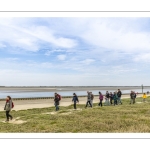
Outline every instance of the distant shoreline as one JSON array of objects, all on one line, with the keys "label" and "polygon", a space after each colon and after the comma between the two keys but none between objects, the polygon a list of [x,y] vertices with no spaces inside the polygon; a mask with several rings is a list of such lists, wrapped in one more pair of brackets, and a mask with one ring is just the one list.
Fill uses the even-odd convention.
[{"label": "distant shoreline", "polygon": [[[0,86],[0,88],[19,88],[17,87],[22,88],[46,88],[44,87],[48,88],[52,88],[63,87],[142,87],[140,86]],[[143,87],[150,87],[150,86],[144,86],[143,84]]]},{"label": "distant shoreline", "polygon": [[[3,90],[1,91],[6,90],[29,90],[34,91],[38,90],[37,91],[41,90],[42,91],[46,90],[50,91],[52,90],[56,91],[54,90],[59,90],[61,89],[62,91],[79,90],[79,91],[82,90],[87,90],[85,89],[90,90],[88,89],[93,90],[115,90],[119,89],[123,90],[138,89],[142,89],[142,86],[7,86],[3,87],[5,86],[0,86],[0,91]],[[150,86],[143,86],[144,89],[150,88]]]},{"label": "distant shoreline", "polygon": [[[0,87],[0,92],[7,91],[8,93],[11,92],[13,93],[18,92],[18,93],[23,92],[58,92],[75,91],[90,91],[99,90],[97,91],[104,90],[108,91],[112,90],[110,91],[115,91],[119,89],[122,90],[131,90],[142,89],[142,87],[140,86],[55,86],[55,88],[51,86],[43,86],[39,87],[41,86],[29,87],[30,86],[25,87],[21,86],[23,87],[16,86],[14,87],[10,86],[6,86],[8,87]],[[150,91],[150,86],[144,86],[143,89],[149,89]]]}]

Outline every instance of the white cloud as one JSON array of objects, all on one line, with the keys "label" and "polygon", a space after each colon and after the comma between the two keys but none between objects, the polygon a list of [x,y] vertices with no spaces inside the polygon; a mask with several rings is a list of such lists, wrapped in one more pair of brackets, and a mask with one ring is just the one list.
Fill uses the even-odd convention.
[{"label": "white cloud", "polygon": [[7,46],[1,43],[0,44],[0,48],[3,48]]},{"label": "white cloud", "polygon": [[143,51],[149,51],[150,49],[150,34],[148,31],[147,33],[138,31],[137,32],[133,32],[130,30],[124,30],[122,31],[121,27],[116,30],[110,27],[107,27],[107,24],[103,23],[104,24],[96,23],[98,24],[92,23],[88,26],[90,26],[85,33],[84,33],[80,36],[87,41],[89,43],[96,46],[101,47],[108,49],[110,49],[114,51],[118,50],[122,50],[126,52],[134,51],[135,52],[140,50]]},{"label": "white cloud", "polygon": [[136,56],[134,59],[135,62],[150,62],[150,53],[141,53],[141,54]]},{"label": "white cloud", "polygon": [[71,48],[75,46],[76,46],[77,42],[73,39],[71,39],[59,36],[56,37],[54,31],[50,30],[48,27],[44,26],[38,26],[33,28],[31,29],[33,30],[29,29],[29,32],[28,31],[24,31],[29,33],[30,35],[31,34],[39,39],[44,41],[47,42],[48,42],[55,45],[56,46],[62,47],[65,48]]},{"label": "white cloud", "polygon": [[52,52],[50,51],[46,51],[45,54],[46,56],[50,56]]},{"label": "white cloud", "polygon": [[45,53],[46,56],[50,56],[52,53],[59,52],[67,52],[67,50],[63,50],[60,49],[56,50],[47,50]]},{"label": "white cloud", "polygon": [[[22,72],[18,69],[19,70],[15,69],[16,70],[10,69],[2,69],[1,68],[0,73],[3,77],[2,78],[4,78],[5,74],[6,75],[10,74],[9,75],[20,73]],[[3,75],[4,75],[4,76],[3,76]]]},{"label": "white cloud", "polygon": [[95,61],[94,59],[86,59],[82,61],[79,62],[86,65],[89,65]]},{"label": "white cloud", "polygon": [[1,25],[0,28],[0,33],[1,33],[0,37],[0,41],[1,43],[5,43],[5,47],[10,46],[11,48],[9,49],[16,49],[20,48],[21,50],[34,51],[38,51],[40,47],[40,46],[36,38],[28,34],[23,32],[23,31],[16,29],[20,27],[15,27],[15,28],[11,26],[7,26],[7,25],[5,26]]},{"label": "white cloud", "polygon": [[[131,78],[134,82],[134,78],[137,77],[134,83],[139,82],[140,77],[140,73],[146,70],[145,68],[149,65],[150,35],[149,31],[145,32],[139,29],[140,23],[136,24],[133,20],[132,25],[129,20],[109,18],[105,19],[99,18],[63,18],[59,19],[55,18],[55,22],[51,22],[51,19],[47,18],[50,24],[48,26],[46,22],[42,22],[43,18],[36,22],[32,21],[32,19],[26,19],[21,18],[17,19],[13,19],[2,21],[0,21],[0,45],[1,49],[9,48],[10,51],[21,50],[37,52],[37,54],[30,53],[30,57],[28,53],[24,53],[28,55],[12,56],[20,58],[11,58],[11,54],[12,53],[7,53],[8,49],[1,55],[0,65],[0,76],[5,84],[7,80],[14,84],[15,84],[46,85],[55,84],[68,85],[98,85],[130,84]],[[55,72],[56,68],[61,68],[62,73],[56,74]],[[9,54],[7,59],[2,59],[3,55],[5,58],[7,54]],[[71,74],[69,75],[64,75],[64,72]],[[141,68],[141,63],[145,67]],[[69,81],[65,81],[66,77]],[[56,78],[57,80],[52,80]]]},{"label": "white cloud", "polygon": [[66,59],[66,55],[58,55],[57,57],[58,59],[63,61],[64,60]]},{"label": "white cloud", "polygon": [[[16,23],[11,20],[12,21],[8,21],[8,25],[6,22],[4,23],[3,24],[1,20],[0,27],[0,34],[1,32],[0,39],[0,47],[4,46],[3,42],[8,44],[14,48],[19,48],[24,50],[36,52],[37,51],[41,48],[42,48],[40,44],[43,42],[47,42],[45,44],[53,45],[53,46],[65,48],[72,48],[76,46],[77,44],[76,40],[69,38],[67,38],[62,35],[56,36],[54,31],[53,31],[49,28],[45,26],[40,26],[35,24],[27,27],[22,27],[17,25]],[[28,19],[29,23],[31,22]],[[21,25],[23,26],[23,24]]]}]

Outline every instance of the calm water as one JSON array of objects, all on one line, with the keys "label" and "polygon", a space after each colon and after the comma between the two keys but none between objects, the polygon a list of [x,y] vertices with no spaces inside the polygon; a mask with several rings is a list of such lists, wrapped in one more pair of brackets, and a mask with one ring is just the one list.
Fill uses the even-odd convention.
[{"label": "calm water", "polygon": [[[4,98],[8,95],[9,95],[13,98],[26,98],[30,97],[28,98],[33,97],[52,97],[54,96],[54,92],[25,92],[9,91],[0,91],[0,98]],[[62,93],[61,89],[58,93],[63,96],[72,96],[74,92],[79,96],[87,95],[86,91],[63,91]],[[131,90],[121,90],[122,92],[122,94],[129,94]],[[95,95],[98,95],[99,90],[94,90],[91,92]],[[131,89],[136,92],[140,93],[143,91],[140,89]],[[105,94],[107,90],[100,90],[101,93],[102,91],[102,94]],[[150,89],[144,89],[143,92],[145,92],[150,91]],[[110,92],[115,92],[112,90],[108,90]]]}]

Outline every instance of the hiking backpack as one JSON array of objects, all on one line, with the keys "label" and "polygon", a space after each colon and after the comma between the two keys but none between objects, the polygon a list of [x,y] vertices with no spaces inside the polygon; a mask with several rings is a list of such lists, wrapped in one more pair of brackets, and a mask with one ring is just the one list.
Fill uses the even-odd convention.
[{"label": "hiking backpack", "polygon": [[59,100],[61,100],[61,95],[58,94]]},{"label": "hiking backpack", "polygon": [[94,95],[92,93],[91,95],[91,99],[93,100],[94,99]]}]

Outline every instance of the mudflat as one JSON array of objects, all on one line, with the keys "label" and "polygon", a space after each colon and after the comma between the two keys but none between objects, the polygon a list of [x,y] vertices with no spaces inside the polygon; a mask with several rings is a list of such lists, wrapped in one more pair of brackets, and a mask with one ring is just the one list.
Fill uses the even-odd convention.
[{"label": "mudflat", "polygon": [[[6,91],[11,92],[51,92],[66,91],[85,91],[100,90],[109,90],[107,91],[111,90],[116,91],[118,89],[125,90],[140,89],[141,89],[141,86],[59,86],[55,87],[0,87],[0,92]],[[150,89],[150,86],[145,86],[144,89]]]}]

